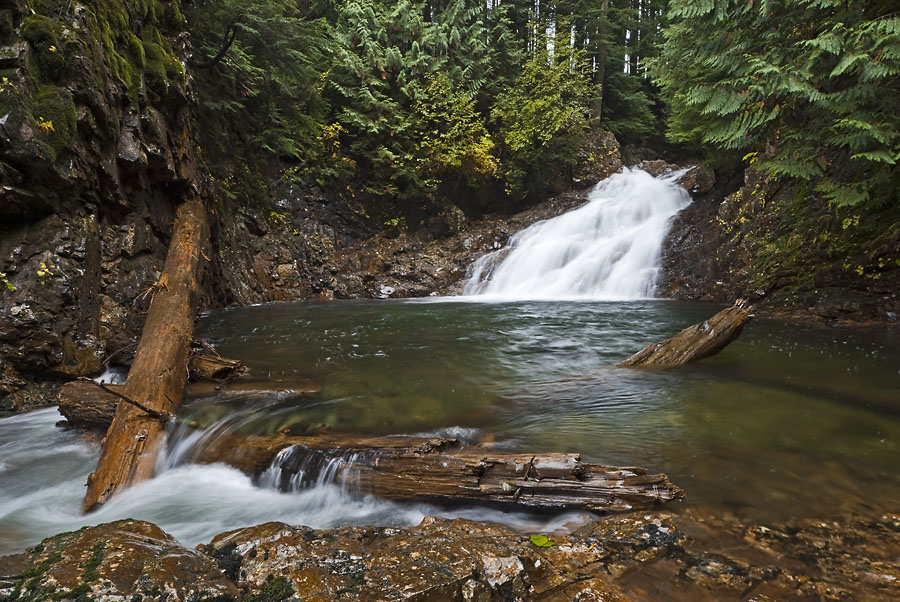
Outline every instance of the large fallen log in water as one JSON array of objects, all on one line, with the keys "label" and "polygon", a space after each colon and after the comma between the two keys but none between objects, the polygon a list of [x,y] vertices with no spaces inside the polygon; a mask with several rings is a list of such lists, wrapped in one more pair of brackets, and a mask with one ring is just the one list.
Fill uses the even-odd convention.
[{"label": "large fallen log in water", "polygon": [[152,411],[146,412],[132,403],[119,402],[113,422],[106,435],[97,468],[88,479],[88,489],[82,505],[85,512],[103,503],[118,490],[150,477],[164,437],[165,423],[158,416],[173,416],[181,401],[186,379],[190,343],[199,302],[201,262],[209,255],[209,229],[205,207],[198,199],[182,203],[177,212],[164,270],[159,280],[152,288],[153,296],[123,395]]},{"label": "large fallen log in water", "polygon": [[[395,500],[453,503],[484,503],[541,508],[560,508],[612,511],[646,507],[682,497],[684,493],[663,475],[649,475],[645,469],[634,467],[611,468],[584,463],[575,453],[535,454],[497,454],[492,450],[479,447],[463,448],[455,438],[373,437],[326,433],[304,436],[273,435],[265,436],[230,434],[210,438],[195,452],[194,461],[201,463],[225,463],[256,477],[276,464],[279,484],[284,489],[312,484],[329,471],[336,483],[358,492]],[[117,398],[90,383],[75,381],[64,386],[59,409],[73,424],[83,426],[104,426],[111,420]],[[124,388],[112,385],[110,389],[121,392]]]},{"label": "large fallen log in water", "polygon": [[502,454],[480,447],[461,447],[456,439],[400,437],[367,437],[327,433],[307,436],[272,435],[266,436],[225,435],[212,438],[195,453],[194,460],[203,463],[224,462],[256,477],[273,466],[282,489],[311,485],[326,477],[351,491],[393,500],[434,502],[445,504],[475,503],[536,509],[542,508],[617,511],[649,507],[683,497],[683,492],[662,474],[648,474],[646,469],[634,467],[606,467],[582,462],[577,453]]},{"label": "large fallen log in water", "polygon": [[686,328],[674,336],[661,342],[650,345],[619,364],[618,367],[657,369],[665,369],[697,361],[716,354],[738,337],[744,325],[751,318],[750,309],[743,300],[738,300],[734,305],[718,313],[709,319]]},{"label": "large fallen log in water", "polygon": [[[74,426],[106,430],[112,422],[120,399],[117,394],[124,395],[125,385],[106,385],[102,388],[95,383],[82,380],[66,382],[60,389],[57,400],[60,413]],[[321,388],[319,384],[309,379],[299,378],[280,378],[261,380],[249,378],[242,378],[225,382],[193,382],[186,385],[184,393],[185,398],[195,398],[213,396],[260,396],[268,399],[274,395],[283,398],[299,397],[318,392]]]}]

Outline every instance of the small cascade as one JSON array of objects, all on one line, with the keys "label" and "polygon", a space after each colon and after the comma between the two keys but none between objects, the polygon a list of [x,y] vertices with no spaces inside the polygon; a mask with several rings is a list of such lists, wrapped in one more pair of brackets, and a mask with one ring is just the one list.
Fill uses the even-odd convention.
[{"label": "small cascade", "polygon": [[[295,493],[327,486],[336,486],[340,493],[354,495],[359,493],[358,480],[359,471],[352,468],[364,463],[373,464],[377,457],[375,453],[353,453],[327,452],[311,449],[302,445],[292,445],[282,450],[276,455],[271,464],[255,481],[259,487],[286,493]],[[168,443],[166,453],[160,455],[160,460],[157,464],[157,473],[163,473],[192,463],[207,446],[215,445],[218,439],[238,432],[260,416],[259,409],[235,413],[206,428],[196,429],[193,424],[176,423],[167,435]]]},{"label": "small cascade", "polygon": [[357,452],[352,454],[328,453],[318,450],[313,450],[303,445],[293,445],[280,451],[276,456],[267,470],[260,476],[259,483],[261,487],[276,489],[283,492],[295,492],[327,485],[338,485],[343,493],[360,494],[358,479],[359,471],[352,468],[362,463],[373,463],[376,458],[375,454],[362,454]]},{"label": "small cascade", "polygon": [[568,299],[629,300],[652,298],[655,291],[662,245],[674,216],[691,202],[689,194],[674,183],[683,175],[683,171],[656,178],[641,170],[628,168],[622,173],[616,174],[597,185],[590,194],[588,204],[561,216],[535,224],[513,236],[506,248],[480,258],[472,267],[464,289],[465,295],[481,295],[504,299]]}]

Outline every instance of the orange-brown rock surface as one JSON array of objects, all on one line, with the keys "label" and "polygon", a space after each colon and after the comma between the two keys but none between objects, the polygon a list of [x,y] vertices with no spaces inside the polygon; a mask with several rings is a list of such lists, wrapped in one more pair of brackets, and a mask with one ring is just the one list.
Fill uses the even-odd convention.
[{"label": "orange-brown rock surface", "polygon": [[427,518],[415,528],[359,527],[319,530],[273,522],[224,533],[196,551],[185,548],[154,525],[139,521],[120,521],[52,537],[26,553],[0,559],[0,602],[61,600],[193,602],[244,602],[409,600],[414,601],[604,601],[608,602],[801,601],[891,601],[900,599],[900,516],[893,514],[763,524],[704,510],[688,509],[676,515],[670,512],[632,513],[600,519],[567,534],[547,534],[554,545],[539,548],[529,535],[499,525],[458,520]]}]

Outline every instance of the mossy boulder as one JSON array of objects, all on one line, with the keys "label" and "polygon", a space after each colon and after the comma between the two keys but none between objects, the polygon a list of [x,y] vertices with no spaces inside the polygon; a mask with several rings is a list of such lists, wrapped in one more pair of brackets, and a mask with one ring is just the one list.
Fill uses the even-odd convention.
[{"label": "mossy boulder", "polygon": [[[0,592],[0,597],[10,602],[43,602],[49,600],[124,600],[163,599],[169,602],[234,599],[240,592],[216,565],[213,559],[181,545],[173,538],[151,523],[132,520],[122,520],[51,537],[22,555],[0,559],[0,574],[17,574],[12,587]],[[18,568],[19,572],[9,572],[8,567]]]}]

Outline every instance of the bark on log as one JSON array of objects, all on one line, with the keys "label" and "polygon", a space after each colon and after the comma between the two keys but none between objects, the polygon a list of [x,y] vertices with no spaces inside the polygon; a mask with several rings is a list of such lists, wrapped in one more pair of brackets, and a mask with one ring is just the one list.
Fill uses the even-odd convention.
[{"label": "bark on log", "polygon": [[243,363],[239,360],[226,359],[216,355],[201,353],[197,353],[190,356],[189,367],[190,378],[192,381],[203,380],[219,380],[237,377],[244,373],[246,369]]},{"label": "bark on log", "polygon": [[576,453],[526,454],[498,454],[489,449],[474,447],[462,448],[455,439],[398,437],[366,437],[330,434],[294,437],[283,435],[261,436],[226,435],[212,439],[197,452],[194,459],[201,463],[224,462],[252,475],[259,476],[278,459],[280,486],[287,488],[302,477],[302,486],[313,484],[324,474],[331,474],[335,483],[357,493],[395,500],[456,504],[471,503],[515,507],[522,509],[574,509],[604,512],[646,508],[683,497],[684,493],[663,474],[650,475],[644,468],[630,467],[613,468],[584,463]]},{"label": "bark on log", "polygon": [[[187,376],[188,355],[200,294],[199,276],[202,263],[209,255],[209,232],[206,211],[199,199],[182,203],[177,212],[163,274],[153,288],[154,294],[124,391],[124,395],[161,414],[173,416],[181,401]],[[106,435],[97,468],[88,479],[88,489],[82,505],[83,511],[88,511],[104,503],[118,490],[151,477],[155,461],[164,438],[165,424],[128,403],[118,403],[114,420]]]},{"label": "bark on log", "polygon": [[743,300],[738,300],[733,306],[724,310],[707,320],[684,329],[673,337],[647,347],[616,366],[621,367],[655,369],[665,369],[697,361],[716,354],[738,337],[744,325],[751,317],[750,310]]},{"label": "bark on log", "polygon": [[[83,381],[70,381],[61,387],[57,400],[60,413],[73,425],[86,428],[107,430],[113,420],[120,399],[114,395],[105,391],[92,383]],[[218,395],[241,394],[255,394],[263,396],[277,395],[302,396],[320,391],[320,385],[307,379],[293,379],[289,381],[268,381],[240,379],[220,384],[209,382],[188,383],[185,388],[184,397],[189,398]],[[125,394],[125,385],[106,385],[105,387],[119,394]]]}]

